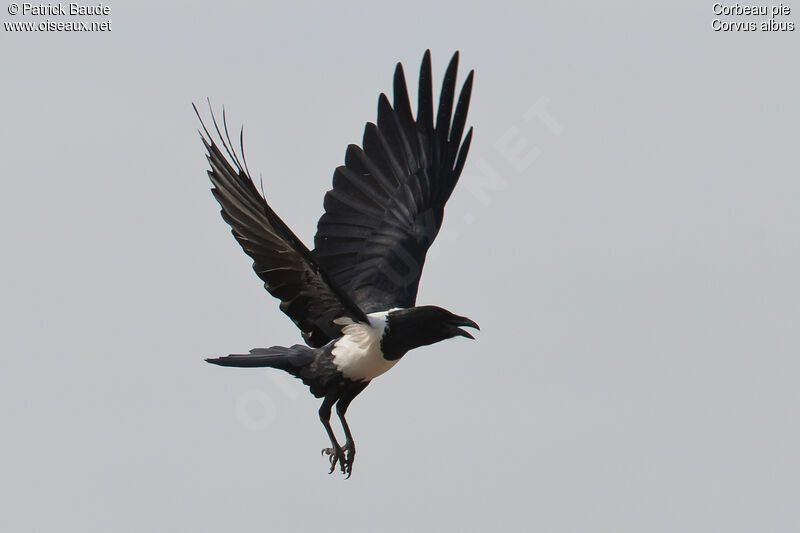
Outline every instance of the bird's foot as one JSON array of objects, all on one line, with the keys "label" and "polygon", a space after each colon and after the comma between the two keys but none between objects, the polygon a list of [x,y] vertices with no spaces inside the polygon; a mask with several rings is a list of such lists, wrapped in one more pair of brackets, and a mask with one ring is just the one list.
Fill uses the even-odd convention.
[{"label": "bird's foot", "polygon": [[350,477],[352,473],[352,467],[354,460],[356,449],[353,441],[348,439],[342,449],[346,452],[344,470],[346,473],[346,479]]},{"label": "bird's foot", "polygon": [[355,454],[355,446],[353,442],[348,440],[343,447],[337,446],[330,448],[326,448],[322,449],[322,455],[328,455],[330,463],[330,469],[329,474],[333,472],[338,464],[342,473],[346,475],[346,478],[349,478],[352,472],[352,466]]},{"label": "bird's foot", "polygon": [[335,470],[338,462],[341,469],[342,473],[345,473],[345,469],[346,457],[342,447],[335,445],[334,447],[322,449],[322,454],[328,456],[330,463],[330,467],[329,474]]}]

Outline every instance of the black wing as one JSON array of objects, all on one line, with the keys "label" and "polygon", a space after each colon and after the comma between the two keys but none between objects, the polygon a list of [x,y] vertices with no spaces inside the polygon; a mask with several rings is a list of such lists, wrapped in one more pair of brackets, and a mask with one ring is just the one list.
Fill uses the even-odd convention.
[{"label": "black wing", "polygon": [[281,300],[280,309],[289,316],[300,329],[305,340],[310,346],[319,347],[339,336],[342,326],[334,324],[333,320],[340,317],[349,317],[355,320],[367,321],[363,311],[330,283],[323,269],[314,259],[309,251],[270,207],[254,185],[247,169],[240,137],[243,165],[241,164],[230,140],[223,110],[223,136],[212,113],[212,119],[219,139],[231,161],[224,156],[200,118],[205,135],[201,131],[201,137],[208,153],[207,158],[211,167],[208,174],[214,186],[212,192],[222,208],[222,217],[231,227],[234,236],[247,254],[254,260],[253,268],[270,294]]},{"label": "black wing", "polygon": [[445,74],[434,128],[430,51],[426,51],[421,65],[416,121],[412,115],[402,64],[398,63],[394,77],[394,105],[390,104],[385,94],[379,96],[377,124],[366,123],[362,147],[350,145],[346,151],[345,164],[334,171],[333,189],[327,192],[324,202],[325,213],[319,220],[313,255],[330,277],[366,313],[398,307],[414,306],[425,257],[442,224],[444,207],[460,176],[471,141],[472,127],[461,142],[468,111],[474,71],[467,76],[453,114],[458,60],[458,51],[452,58]]}]

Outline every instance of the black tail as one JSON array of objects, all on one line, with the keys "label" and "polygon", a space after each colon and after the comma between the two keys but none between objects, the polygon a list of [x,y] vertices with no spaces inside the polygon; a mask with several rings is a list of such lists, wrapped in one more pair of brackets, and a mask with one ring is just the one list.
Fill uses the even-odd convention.
[{"label": "black tail", "polygon": [[295,345],[291,347],[274,346],[269,348],[257,348],[250,350],[250,354],[233,354],[223,357],[205,359],[210,363],[222,366],[237,367],[268,367],[277,368],[295,374],[301,368],[311,363],[314,358],[314,350],[306,346],[300,345]]}]

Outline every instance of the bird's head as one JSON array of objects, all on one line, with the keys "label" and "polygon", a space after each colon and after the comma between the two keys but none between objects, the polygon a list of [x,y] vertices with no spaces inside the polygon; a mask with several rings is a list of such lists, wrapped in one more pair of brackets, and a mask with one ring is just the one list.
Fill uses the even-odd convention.
[{"label": "bird's head", "polygon": [[387,332],[382,343],[385,355],[395,355],[399,357],[411,349],[422,346],[427,345],[458,336],[475,339],[470,333],[460,328],[465,327],[480,329],[478,325],[469,318],[457,315],[445,309],[434,306],[421,306],[391,311],[387,317]]}]

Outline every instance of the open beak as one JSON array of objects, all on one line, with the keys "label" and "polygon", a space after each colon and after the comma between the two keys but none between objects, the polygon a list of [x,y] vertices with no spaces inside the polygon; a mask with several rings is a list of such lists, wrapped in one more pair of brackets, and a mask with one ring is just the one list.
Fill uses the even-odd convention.
[{"label": "open beak", "polygon": [[480,330],[480,328],[477,323],[468,318],[464,317],[456,317],[451,323],[455,326],[455,330],[457,335],[465,337],[474,340],[474,338],[471,334],[464,330],[459,328],[458,326],[470,327],[475,329]]}]

